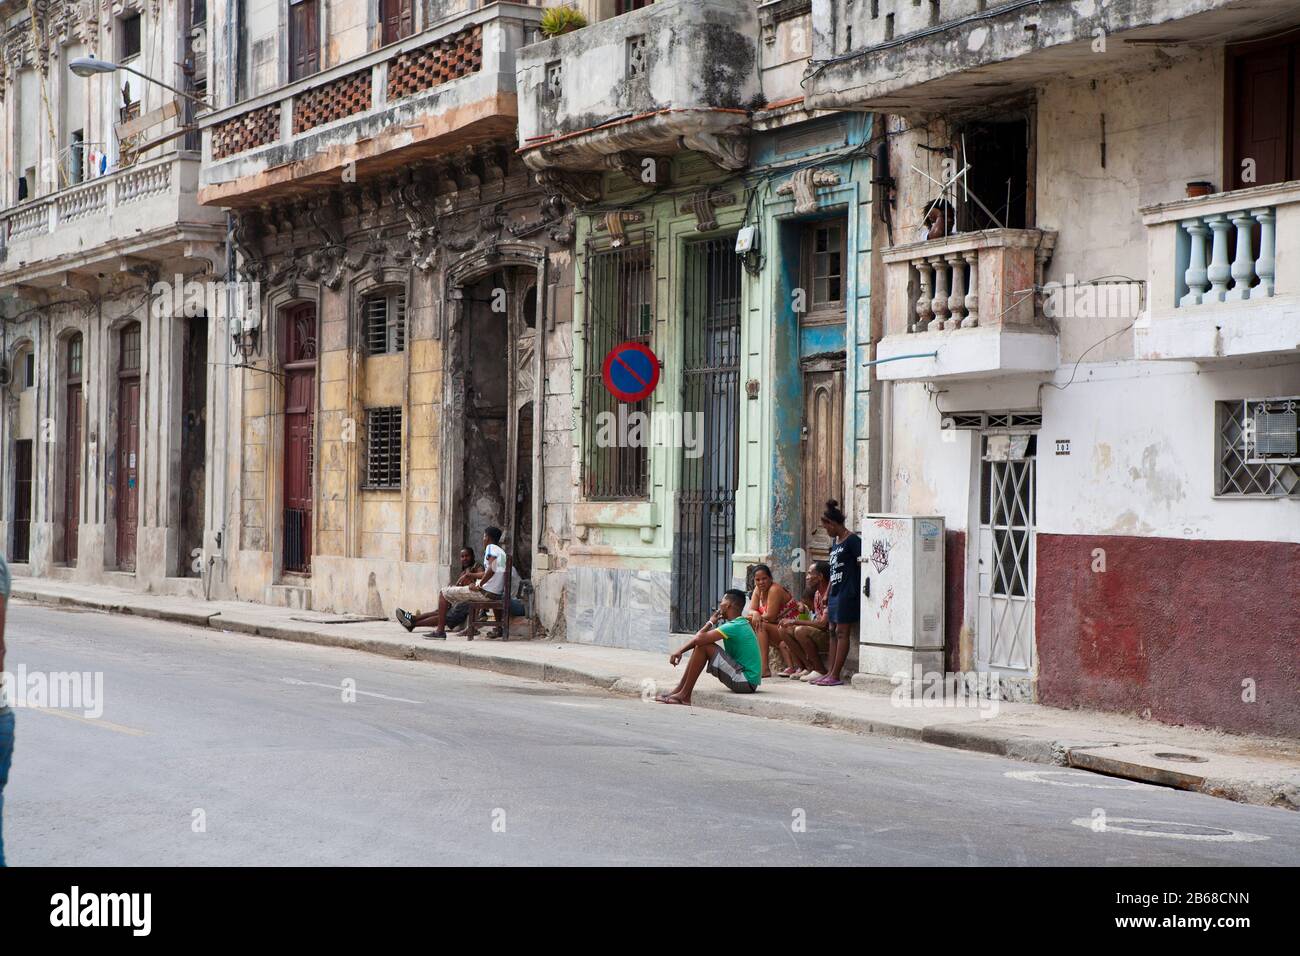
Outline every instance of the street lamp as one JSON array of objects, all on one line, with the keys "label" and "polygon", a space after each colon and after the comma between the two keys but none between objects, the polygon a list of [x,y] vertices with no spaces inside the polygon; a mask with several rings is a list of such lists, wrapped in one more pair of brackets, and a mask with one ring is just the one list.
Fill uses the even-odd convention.
[{"label": "street lamp", "polygon": [[118,64],[92,57],[75,57],[69,63],[69,69],[76,75],[84,78],[99,74],[104,74],[122,70],[133,74],[147,81],[158,85],[206,109],[213,108],[206,100],[183,91],[143,73],[129,66]]}]

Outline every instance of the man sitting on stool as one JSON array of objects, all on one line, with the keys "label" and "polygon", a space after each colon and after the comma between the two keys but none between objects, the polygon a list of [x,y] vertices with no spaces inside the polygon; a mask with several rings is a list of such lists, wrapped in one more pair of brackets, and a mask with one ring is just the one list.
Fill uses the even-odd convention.
[{"label": "man sitting on stool", "polygon": [[442,589],[440,593],[436,631],[427,636],[432,639],[445,640],[446,636],[445,630],[446,616],[450,606],[461,603],[480,604],[500,604],[507,587],[505,576],[506,554],[500,546],[502,530],[494,526],[488,526],[483,535],[485,571],[480,579],[467,586],[450,586]]},{"label": "man sitting on stool", "polygon": [[[458,586],[470,586],[483,576],[483,568],[476,561],[473,549],[464,546],[460,552],[460,563],[462,572],[454,584]],[[439,617],[436,611],[425,613],[407,611],[399,607],[395,612],[396,619],[408,632],[417,627],[435,626]],[[458,628],[468,619],[469,605],[464,602],[453,606],[448,613],[447,622]]]},{"label": "man sitting on stool", "polygon": [[730,690],[737,693],[753,693],[760,685],[762,664],[757,637],[748,621],[741,617],[747,602],[745,592],[734,589],[726,591],[716,611],[692,639],[670,655],[669,661],[675,668],[689,650],[691,654],[686,670],[676,688],[668,694],[659,695],[655,699],[660,703],[689,705],[694,685],[705,668]]}]

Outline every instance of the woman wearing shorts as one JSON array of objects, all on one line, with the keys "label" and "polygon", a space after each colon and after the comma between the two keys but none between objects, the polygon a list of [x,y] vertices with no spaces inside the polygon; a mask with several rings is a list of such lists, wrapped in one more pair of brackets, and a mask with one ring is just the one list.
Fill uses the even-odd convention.
[{"label": "woman wearing shorts", "polygon": [[861,538],[846,527],[845,517],[837,501],[832,499],[827,502],[821,524],[834,541],[829,558],[831,571],[828,604],[828,617],[830,628],[827,676],[809,683],[818,686],[836,686],[842,684],[841,675],[848,653],[854,629],[860,619],[861,557]]}]

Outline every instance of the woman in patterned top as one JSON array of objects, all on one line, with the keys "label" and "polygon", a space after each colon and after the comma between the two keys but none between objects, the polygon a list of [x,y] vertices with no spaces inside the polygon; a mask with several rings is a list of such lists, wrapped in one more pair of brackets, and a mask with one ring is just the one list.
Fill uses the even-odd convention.
[{"label": "woman in patterned top", "polygon": [[785,672],[795,669],[790,647],[786,644],[786,635],[781,626],[781,622],[796,619],[800,611],[799,604],[785,587],[774,581],[770,568],[761,563],[754,568],[754,588],[744,615],[749,621],[758,638],[765,679],[769,677],[769,646],[776,646],[786,665],[786,671],[781,671],[781,676],[791,676]]}]

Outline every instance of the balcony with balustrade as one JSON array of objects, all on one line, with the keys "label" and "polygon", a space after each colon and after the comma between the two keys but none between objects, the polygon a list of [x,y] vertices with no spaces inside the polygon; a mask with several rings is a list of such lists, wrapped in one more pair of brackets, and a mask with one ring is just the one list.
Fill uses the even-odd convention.
[{"label": "balcony with balustrade", "polygon": [[204,162],[200,193],[202,203],[241,209],[272,199],[307,195],[321,185],[355,181],[420,160],[462,152],[489,142],[513,141],[518,118],[515,78],[515,52],[537,36],[542,9],[518,3],[500,2],[438,22],[422,32],[307,77],[202,116]]},{"label": "balcony with balustrade", "polygon": [[1143,207],[1140,211],[1147,229],[1149,310],[1135,330],[1138,358],[1212,363],[1300,356],[1300,274],[1296,268],[1300,250],[1300,180]]},{"label": "balcony with balustrade", "polygon": [[813,0],[813,61],[804,80],[809,108],[871,109],[886,112],[944,112],[1019,95],[1062,75],[1077,78],[1109,72],[1160,68],[1169,60],[1165,50],[1221,45],[1258,36],[1262,30],[1273,36],[1300,25],[1300,7],[1292,0],[1108,0],[870,0]]},{"label": "balcony with balustrade", "polygon": [[899,245],[882,254],[886,272],[887,331],[877,347],[876,376],[882,380],[911,381],[992,379],[1052,372],[1058,365],[1057,332],[1043,314],[1039,290],[1057,238],[1055,232],[1033,229],[994,229]]},{"label": "balcony with balustrade", "polygon": [[118,272],[138,267],[170,274],[173,270],[188,273],[211,268],[222,259],[225,228],[222,212],[197,205],[198,161],[192,154],[176,151],[115,169],[103,175],[37,197],[0,212],[0,284],[42,290],[68,285],[97,290],[102,280]]},{"label": "balcony with balustrade", "polygon": [[743,169],[748,159],[749,110],[760,100],[757,51],[759,30],[756,6],[751,0],[661,0],[650,5],[529,46],[518,53],[518,83],[520,98],[519,141],[524,162],[534,170],[591,172],[624,167],[648,157],[672,157],[684,149],[699,151],[723,169]]}]

